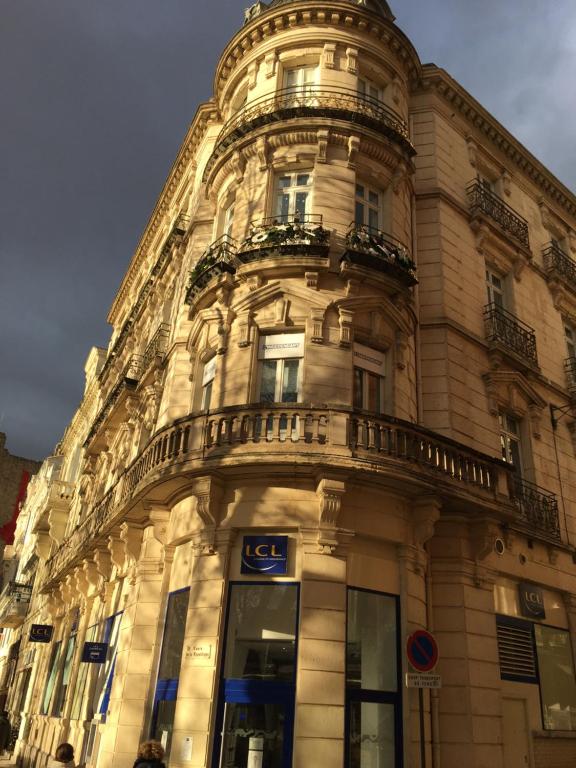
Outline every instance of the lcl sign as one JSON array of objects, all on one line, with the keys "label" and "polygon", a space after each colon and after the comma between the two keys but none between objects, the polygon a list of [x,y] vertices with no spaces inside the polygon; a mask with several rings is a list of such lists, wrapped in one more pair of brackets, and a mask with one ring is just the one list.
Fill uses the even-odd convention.
[{"label": "lcl sign", "polygon": [[519,585],[520,610],[524,617],[543,619],[546,617],[542,590],[538,587],[530,583],[522,582]]},{"label": "lcl sign", "polygon": [[287,562],[288,536],[245,536],[243,540],[241,566],[241,574],[287,574]]},{"label": "lcl sign", "polygon": [[53,633],[53,626],[49,625],[43,625],[33,624],[31,627],[29,637],[30,642],[35,642],[48,643],[51,641]]}]

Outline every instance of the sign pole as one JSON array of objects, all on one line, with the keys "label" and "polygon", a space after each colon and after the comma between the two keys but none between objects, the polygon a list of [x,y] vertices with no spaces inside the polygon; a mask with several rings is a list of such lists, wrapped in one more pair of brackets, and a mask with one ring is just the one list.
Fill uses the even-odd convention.
[{"label": "sign pole", "polygon": [[419,712],[420,734],[420,746],[421,764],[421,768],[426,768],[426,756],[425,735],[424,712],[423,688],[418,688],[419,698]]}]

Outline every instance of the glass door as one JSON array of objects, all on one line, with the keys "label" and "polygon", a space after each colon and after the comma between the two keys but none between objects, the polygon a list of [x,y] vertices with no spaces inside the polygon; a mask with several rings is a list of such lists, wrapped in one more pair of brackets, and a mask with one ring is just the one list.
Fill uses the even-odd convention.
[{"label": "glass door", "polygon": [[215,754],[214,768],[290,768],[292,761],[292,750],[297,644],[298,588],[295,584],[278,583],[260,584],[231,584],[228,611],[228,621],[223,675],[221,680],[219,722]]}]

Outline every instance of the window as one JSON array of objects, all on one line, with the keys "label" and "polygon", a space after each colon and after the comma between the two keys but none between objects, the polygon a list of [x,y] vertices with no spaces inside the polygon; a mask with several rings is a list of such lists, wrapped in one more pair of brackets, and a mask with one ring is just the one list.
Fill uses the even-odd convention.
[{"label": "window", "polygon": [[260,340],[259,351],[259,358],[261,368],[259,397],[261,403],[291,403],[300,401],[300,365],[304,347],[304,334],[278,334],[262,336]]},{"label": "window", "polygon": [[564,330],[568,357],[573,359],[576,358],[576,331],[570,324],[566,323],[564,325]]},{"label": "window", "polygon": [[291,101],[296,102],[310,103],[316,78],[316,67],[302,67],[287,69],[284,74],[284,89],[288,92]]},{"label": "window", "polygon": [[202,391],[201,410],[207,410],[210,408],[213,387],[216,371],[216,363],[217,357],[213,356],[204,366],[202,385]]},{"label": "window", "polygon": [[507,616],[496,616],[501,679],[539,685],[543,726],[547,730],[576,731],[576,682],[569,631]]},{"label": "window", "polygon": [[358,78],[358,91],[362,96],[371,100],[382,101],[382,89],[372,81],[366,78]]},{"label": "window", "polygon": [[48,714],[53,693],[56,683],[59,667],[60,654],[62,642],[61,641],[57,641],[52,648],[48,668],[48,674],[45,687],[41,710],[41,714]]},{"label": "window", "polygon": [[382,413],[384,401],[385,366],[386,358],[384,353],[355,343],[353,350],[354,372],[354,382],[353,399],[355,408],[372,411],[376,413]]},{"label": "window", "polygon": [[116,659],[117,646],[121,621],[122,617],[122,611],[105,619],[102,643],[106,643],[108,647],[107,649],[106,662],[99,666],[98,677],[96,683],[96,688],[93,703],[93,713],[100,715],[101,722],[105,722],[108,710],[114,674]]},{"label": "window", "polygon": [[513,465],[518,475],[520,475],[522,468],[520,444],[520,422],[515,418],[504,412],[499,412],[499,419],[502,459],[506,462]]},{"label": "window", "polygon": [[504,284],[502,278],[490,270],[486,270],[486,282],[488,299],[488,303],[503,309],[505,307],[504,294]]},{"label": "window", "polygon": [[289,220],[296,216],[302,220],[309,211],[312,180],[312,173],[305,171],[283,174],[277,177],[276,184],[276,191],[275,216],[282,220]]},{"label": "window", "polygon": [[234,219],[235,201],[233,201],[224,209],[223,224],[223,229],[222,234],[231,237]]},{"label": "window", "polygon": [[355,223],[360,226],[368,226],[375,229],[379,229],[381,223],[382,193],[370,188],[363,184],[356,184],[355,203]]},{"label": "window", "polygon": [[[72,708],[70,716],[72,720],[84,719],[84,695],[87,683],[90,676],[90,671],[94,676],[96,673],[95,665],[84,663],[80,663],[79,669],[74,690]],[[95,641],[97,637],[98,625],[95,624],[88,628],[86,633],[85,642],[91,642]]]},{"label": "window", "polygon": [[66,694],[70,679],[76,642],[77,624],[75,624],[67,642],[66,651],[63,662],[62,676],[58,682],[52,709],[52,715],[58,717],[62,715],[66,698]]},{"label": "window", "polygon": [[398,655],[398,605],[395,597],[357,589],[348,589],[347,637],[346,646],[347,762],[348,768],[370,768],[396,765],[396,756],[402,754],[401,739],[401,704],[400,665]]},{"label": "window", "polygon": [[190,590],[186,588],[172,593],[169,596],[155,696],[152,726],[152,738],[160,740],[168,754],[170,749],[175,713],[182,653],[183,648]]}]

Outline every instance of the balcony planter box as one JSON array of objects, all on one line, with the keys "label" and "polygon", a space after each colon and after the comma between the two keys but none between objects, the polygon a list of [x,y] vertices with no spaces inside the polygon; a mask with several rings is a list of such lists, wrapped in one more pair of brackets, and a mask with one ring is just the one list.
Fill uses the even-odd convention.
[{"label": "balcony planter box", "polygon": [[407,287],[415,286],[418,282],[415,276],[415,265],[403,246],[390,240],[382,233],[367,226],[362,227],[353,224],[347,235],[347,249],[340,260],[340,264],[350,264],[355,265],[383,273],[401,282]]},{"label": "balcony planter box", "polygon": [[238,260],[243,263],[247,263],[273,256],[284,255],[288,256],[299,255],[313,255],[324,256],[329,246],[329,231],[317,224],[291,222],[284,224],[278,223],[255,226],[251,234],[240,247],[238,253]]}]

